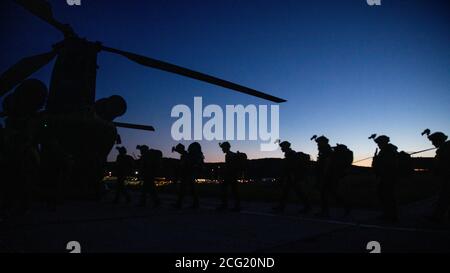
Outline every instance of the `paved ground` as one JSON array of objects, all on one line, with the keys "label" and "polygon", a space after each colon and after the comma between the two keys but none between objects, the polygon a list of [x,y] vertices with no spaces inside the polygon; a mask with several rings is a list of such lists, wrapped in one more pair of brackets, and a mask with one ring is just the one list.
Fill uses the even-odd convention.
[{"label": "paved ground", "polygon": [[[177,210],[170,207],[174,196],[164,196],[164,206],[158,209],[138,208],[133,205],[114,205],[106,200],[101,202],[74,202],[66,204],[53,212],[43,207],[36,206],[26,217],[0,222],[0,252],[68,252],[65,245],[70,241],[79,241],[83,252],[311,252],[368,252],[365,245],[370,241],[379,241],[383,252],[450,252],[450,225],[433,225],[422,219],[425,209],[429,207],[430,200],[402,208],[402,221],[395,225],[386,225],[375,220],[377,213],[372,211],[354,211],[351,217],[344,219],[337,217],[330,219],[323,219],[312,216],[299,216],[296,212],[300,209],[292,204],[284,214],[272,214],[271,204],[257,203],[244,203],[245,209],[239,213],[227,212],[217,212],[213,209],[217,204],[216,200],[202,200],[202,207],[198,210],[187,209]],[[337,210],[333,215],[339,215]]]}]

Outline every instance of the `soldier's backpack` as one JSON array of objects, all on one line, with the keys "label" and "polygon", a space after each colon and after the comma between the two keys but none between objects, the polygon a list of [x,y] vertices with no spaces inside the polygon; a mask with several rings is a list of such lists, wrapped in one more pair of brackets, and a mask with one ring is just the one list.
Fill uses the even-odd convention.
[{"label": "soldier's backpack", "polygon": [[240,173],[244,172],[247,166],[247,160],[248,158],[246,154],[241,152],[237,151],[235,155],[235,162],[236,170]]},{"label": "soldier's backpack", "polygon": [[412,159],[411,155],[403,151],[402,151],[397,154],[398,159],[398,172],[400,176],[404,176],[405,177],[411,175],[413,172],[414,171]]},{"label": "soldier's backpack", "polygon": [[296,152],[297,163],[296,165],[302,170],[306,169],[306,168],[310,167],[311,161],[310,155],[302,152]]},{"label": "soldier's backpack", "polygon": [[159,150],[153,149],[149,149],[148,151],[148,155],[150,162],[150,164],[154,167],[152,168],[158,169],[162,166],[161,165],[163,155],[161,151]]},{"label": "soldier's backpack", "polygon": [[345,172],[349,171],[352,165],[353,161],[353,153],[347,146],[342,144],[338,144],[333,150],[333,155],[334,153],[333,160],[335,160],[332,165],[337,165]]}]

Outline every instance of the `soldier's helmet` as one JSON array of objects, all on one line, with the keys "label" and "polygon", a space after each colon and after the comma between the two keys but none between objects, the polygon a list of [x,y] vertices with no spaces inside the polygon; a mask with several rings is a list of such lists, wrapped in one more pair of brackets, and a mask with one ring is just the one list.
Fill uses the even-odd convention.
[{"label": "soldier's helmet", "polygon": [[223,149],[225,149],[229,148],[227,149],[231,148],[231,146],[229,142],[227,140],[226,142],[220,143],[219,142],[219,146]]},{"label": "soldier's helmet", "polygon": [[18,86],[12,94],[12,100],[8,103],[13,103],[10,106],[14,107],[14,112],[16,113],[23,114],[34,113],[43,107],[48,94],[47,86],[41,81],[36,79],[27,79]]},{"label": "soldier's helmet", "polygon": [[446,141],[448,138],[448,136],[441,132],[436,132],[428,136],[428,139],[433,142],[441,143]]},{"label": "soldier's helmet", "polygon": [[329,139],[326,137],[322,135],[323,136],[317,137],[315,139],[316,143],[321,144],[327,144],[329,143]]},{"label": "soldier's helmet", "polygon": [[185,146],[182,144],[180,143],[176,145],[177,146],[172,147],[172,152],[177,152],[181,153],[181,152],[185,151]]},{"label": "soldier's helmet", "polygon": [[126,148],[122,146],[123,147],[116,147],[117,151],[118,149],[119,154],[126,154],[127,152]]},{"label": "soldier's helmet", "polygon": [[137,149],[141,151],[141,153],[142,153],[149,150],[149,147],[146,145],[137,145],[136,148]]},{"label": "soldier's helmet", "polygon": [[102,118],[106,120],[111,121],[113,120],[117,117],[121,116],[125,113],[127,109],[127,105],[125,100],[120,96],[116,95],[114,95],[107,98],[100,99],[95,102],[95,106],[94,107],[97,114]]},{"label": "soldier's helmet", "polygon": [[283,149],[289,149],[291,147],[291,143],[287,141],[282,141],[280,144],[279,142],[279,146]]},{"label": "soldier's helmet", "polygon": [[382,136],[379,136],[374,139],[375,143],[380,144],[388,144],[390,142],[390,138],[389,137],[385,135],[380,135]]}]

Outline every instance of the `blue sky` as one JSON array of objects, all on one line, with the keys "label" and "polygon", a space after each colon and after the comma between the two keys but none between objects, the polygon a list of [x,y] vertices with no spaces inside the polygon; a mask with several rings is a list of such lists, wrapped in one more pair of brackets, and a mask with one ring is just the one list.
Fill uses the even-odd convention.
[{"label": "blue sky", "polygon": [[[355,152],[355,159],[371,156],[376,145],[366,138],[373,133],[387,134],[401,150],[413,151],[432,146],[420,133],[425,127],[450,133],[450,10],[448,1],[383,0],[381,7],[368,6],[365,0],[332,1],[204,0],[175,1],[171,0],[150,1],[84,0],[81,7],[69,7],[64,1],[52,1],[55,15],[60,21],[70,23],[79,35],[108,46],[138,53],[207,73],[285,98],[289,101],[280,105],[280,132],[282,140],[289,140],[295,149],[316,155],[316,146],[308,139],[314,134],[324,134],[330,138],[331,144],[344,143]],[[141,66],[119,56],[104,52],[98,55],[97,98],[121,94],[128,102],[128,111],[119,121],[154,125],[158,130],[154,133],[119,129],[125,145],[133,152],[136,144],[145,144],[162,150],[165,156],[174,157],[169,148],[177,143],[170,136],[170,128],[175,119],[170,117],[171,108],[177,104],[193,105],[193,96],[203,96],[203,104],[268,104],[269,102],[208,84]],[[52,44],[62,39],[61,34],[10,1],[6,0],[0,3],[1,17],[0,31],[2,35],[0,71],[4,71],[21,58],[48,51]],[[250,158],[281,157],[281,151],[260,153],[258,141],[232,141],[233,148],[247,153]],[[207,161],[222,161],[223,157],[216,142],[201,141]],[[51,71],[51,64],[32,75],[48,84]]]}]

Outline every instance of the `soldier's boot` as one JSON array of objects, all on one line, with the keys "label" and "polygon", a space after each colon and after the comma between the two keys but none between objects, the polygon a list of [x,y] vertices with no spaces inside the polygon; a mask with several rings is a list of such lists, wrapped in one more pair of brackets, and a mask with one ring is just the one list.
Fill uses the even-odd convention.
[{"label": "soldier's boot", "polygon": [[353,210],[349,207],[345,207],[344,209],[343,218],[346,218],[350,216],[352,211]]},{"label": "soldier's boot", "polygon": [[310,205],[305,205],[299,212],[299,214],[309,214],[307,213],[311,212],[312,209]]},{"label": "soldier's boot", "polygon": [[329,210],[322,210],[314,215],[317,217],[329,218],[330,216]]},{"label": "soldier's boot", "polygon": [[285,208],[285,206],[283,205],[278,205],[273,207],[272,206],[272,210],[275,212],[280,213],[284,212]]},{"label": "soldier's boot", "polygon": [[194,199],[193,203],[191,207],[191,209],[198,209],[199,207],[199,203],[198,199]]},{"label": "soldier's boot", "polygon": [[157,208],[161,206],[161,202],[160,199],[155,199],[152,207],[155,208]]},{"label": "soldier's boot", "polygon": [[147,198],[145,197],[141,197],[140,200],[137,205],[139,207],[145,207],[146,205]]},{"label": "soldier's boot", "polygon": [[131,203],[131,196],[127,193],[125,197],[126,198],[126,202],[127,204]]},{"label": "soldier's boot", "polygon": [[182,207],[182,203],[179,199],[178,201],[172,204],[172,207],[176,209],[181,209]]},{"label": "soldier's boot", "polygon": [[219,211],[223,211],[227,209],[228,207],[229,206],[225,203],[223,203],[215,208],[217,209],[215,210]]},{"label": "soldier's boot", "polygon": [[231,210],[233,212],[240,212],[242,208],[241,208],[240,204],[236,204]]}]

